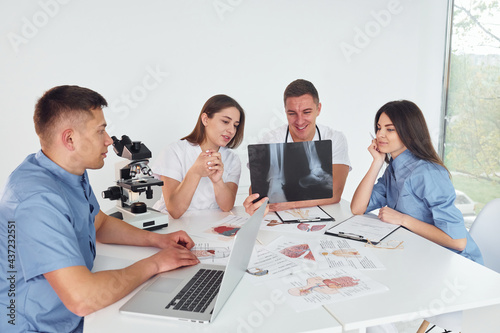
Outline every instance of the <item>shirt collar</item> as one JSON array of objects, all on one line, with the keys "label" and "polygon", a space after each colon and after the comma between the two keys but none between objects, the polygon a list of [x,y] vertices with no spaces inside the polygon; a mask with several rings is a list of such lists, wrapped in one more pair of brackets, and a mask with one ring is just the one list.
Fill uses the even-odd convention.
[{"label": "shirt collar", "polygon": [[65,170],[50,159],[40,150],[35,154],[35,159],[38,161],[39,165],[46,169],[53,174],[62,181],[72,186],[81,186],[82,182],[86,183],[88,182],[87,171],[85,171],[83,175],[75,175]]},{"label": "shirt collar", "polygon": [[389,165],[389,166],[394,174],[396,176],[400,175],[405,172],[405,170],[411,171],[414,167],[415,162],[418,162],[419,159],[414,155],[407,149],[404,151],[395,158],[391,158]]}]

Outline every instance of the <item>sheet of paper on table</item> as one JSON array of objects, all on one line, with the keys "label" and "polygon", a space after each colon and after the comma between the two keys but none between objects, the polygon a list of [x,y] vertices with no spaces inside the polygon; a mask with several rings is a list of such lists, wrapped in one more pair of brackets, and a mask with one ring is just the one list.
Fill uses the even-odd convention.
[{"label": "sheet of paper on table", "polygon": [[286,257],[274,252],[270,251],[261,245],[255,245],[254,251],[247,270],[247,275],[249,275],[253,283],[258,284],[287,275],[300,270],[300,266],[295,262]]},{"label": "sheet of paper on table", "polygon": [[364,243],[362,243],[341,238],[334,238],[333,237],[326,239],[320,239],[319,242],[320,248],[316,252],[318,253],[317,260],[326,260],[330,268],[349,266],[358,269],[385,269],[385,267],[375,254],[372,249],[365,247]]},{"label": "sheet of paper on table", "polygon": [[287,299],[286,303],[299,312],[313,309],[323,305],[338,302],[345,300],[388,291],[389,289],[384,285],[363,274],[360,270],[353,269],[352,267],[337,268],[298,273],[269,281],[267,285],[272,290],[276,289],[281,290]]},{"label": "sheet of paper on table", "polygon": [[208,263],[215,264],[226,265],[230,255],[232,247],[228,246],[227,247],[227,243],[203,242],[198,242],[200,243],[195,243],[195,245],[191,250],[197,257],[202,263]]},{"label": "sheet of paper on table", "polygon": [[315,267],[319,269],[324,268],[345,267],[349,266],[358,269],[385,269],[383,265],[371,249],[365,248],[363,243],[348,240],[341,238],[303,239],[287,236],[281,236],[266,246],[269,251],[285,256],[291,260],[304,267]]},{"label": "sheet of paper on table", "polygon": [[209,242],[215,242],[219,241],[228,242],[232,242],[235,236],[241,227],[248,219],[248,217],[233,215],[229,215],[224,218],[218,221],[208,224],[205,229],[202,229],[196,232],[191,232],[189,236],[205,239]]}]

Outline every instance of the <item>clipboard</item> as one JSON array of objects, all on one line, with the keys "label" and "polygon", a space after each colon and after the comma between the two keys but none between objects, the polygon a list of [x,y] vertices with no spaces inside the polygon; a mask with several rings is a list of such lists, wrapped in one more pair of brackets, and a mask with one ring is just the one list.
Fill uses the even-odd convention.
[{"label": "clipboard", "polygon": [[396,225],[384,222],[374,215],[355,215],[327,230],[325,234],[366,242],[369,241],[373,244],[377,244],[400,227],[400,225]]},{"label": "clipboard", "polygon": [[295,209],[291,209],[283,211],[275,211],[276,214],[283,223],[298,223],[313,222],[332,221],[336,220],[319,206],[314,206],[312,207],[301,208]]}]

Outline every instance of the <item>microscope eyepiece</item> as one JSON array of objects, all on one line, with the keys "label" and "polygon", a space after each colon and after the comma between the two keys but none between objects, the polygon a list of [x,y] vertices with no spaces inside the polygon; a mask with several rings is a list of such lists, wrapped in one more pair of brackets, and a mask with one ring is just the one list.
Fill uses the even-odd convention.
[{"label": "microscope eyepiece", "polygon": [[111,186],[113,187],[108,187],[108,189],[102,192],[102,198],[104,199],[117,200],[121,198],[121,191],[120,187],[116,186]]}]

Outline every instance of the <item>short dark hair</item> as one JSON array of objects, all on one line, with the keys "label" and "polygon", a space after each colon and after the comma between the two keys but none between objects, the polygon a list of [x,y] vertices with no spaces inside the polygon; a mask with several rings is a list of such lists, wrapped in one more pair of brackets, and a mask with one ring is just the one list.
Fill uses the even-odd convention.
[{"label": "short dark hair", "polygon": [[52,135],[52,129],[57,122],[62,119],[66,119],[70,117],[92,116],[92,109],[101,108],[107,106],[107,101],[99,94],[92,90],[74,85],[64,85],[52,88],[44,93],[42,97],[37,101],[33,118],[34,120],[35,130],[37,134],[43,142],[50,143]]},{"label": "short dark hair", "polygon": [[240,118],[237,130],[234,136],[226,147],[231,148],[236,148],[243,142],[245,119],[245,114],[243,108],[239,105],[237,101],[226,95],[221,94],[210,97],[205,103],[199,115],[197,123],[192,132],[187,136],[182,138],[181,140],[186,140],[191,143],[200,145],[205,140],[205,127],[202,122],[202,115],[205,113],[209,118],[213,118],[214,114],[215,114],[226,108],[235,107],[240,113]]},{"label": "short dark hair", "polygon": [[318,92],[314,86],[311,82],[303,79],[297,79],[289,84],[286,88],[284,92],[284,104],[286,104],[287,98],[292,97],[299,97],[303,95],[308,94],[312,96],[313,100],[316,104],[319,104],[319,96]]},{"label": "short dark hair", "polygon": [[[400,139],[406,148],[414,155],[418,158],[424,160],[440,165],[447,169],[439,156],[435,150],[431,140],[428,128],[422,112],[416,104],[407,100],[399,100],[386,103],[378,111],[375,117],[374,127],[376,132],[379,130],[377,124],[382,113],[386,114],[392,122]],[[389,162],[387,155],[386,162]]]}]

